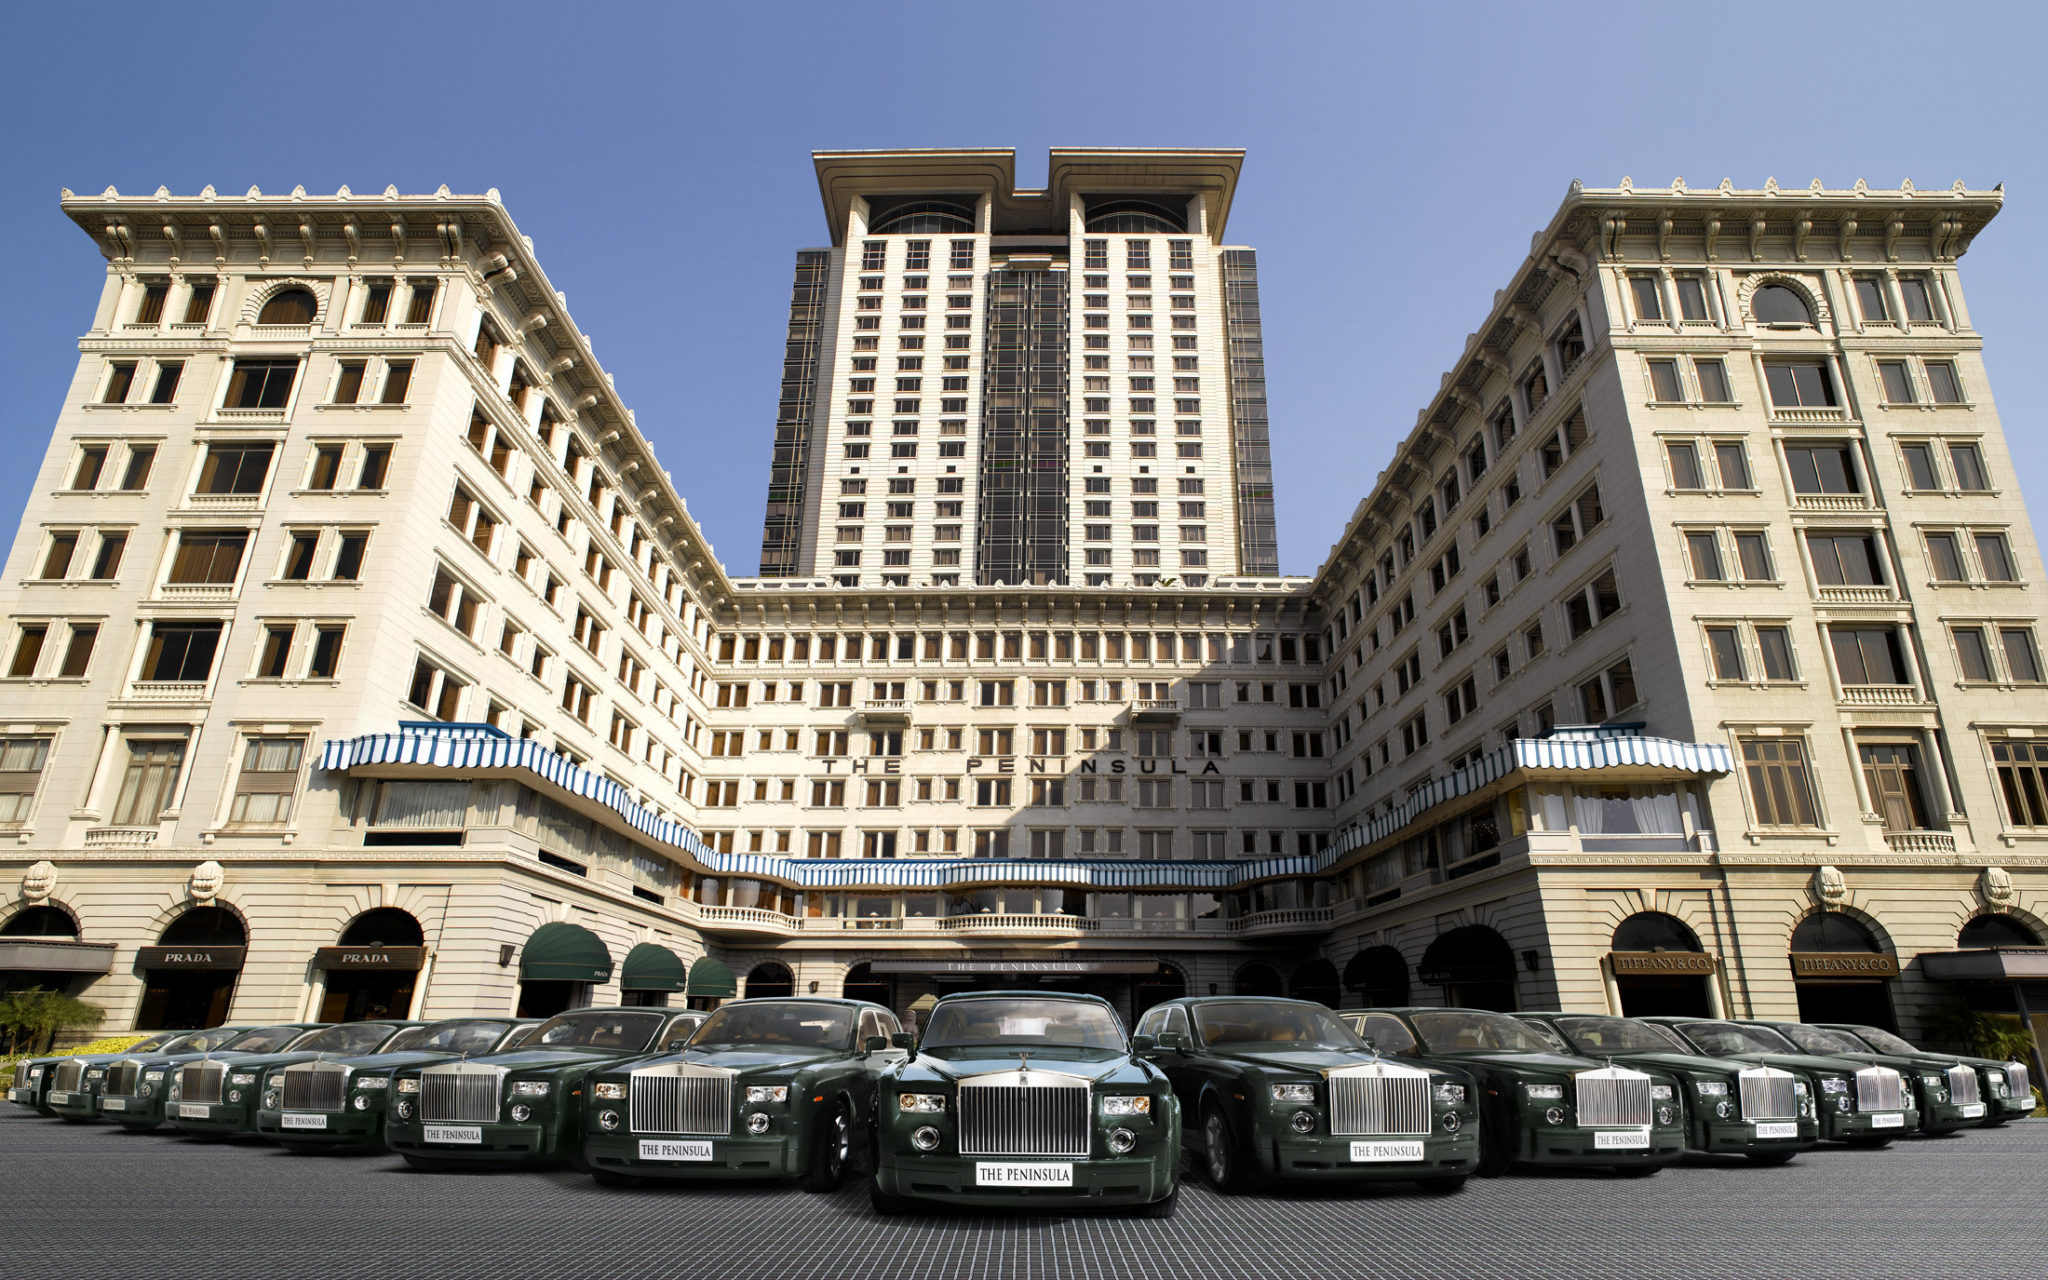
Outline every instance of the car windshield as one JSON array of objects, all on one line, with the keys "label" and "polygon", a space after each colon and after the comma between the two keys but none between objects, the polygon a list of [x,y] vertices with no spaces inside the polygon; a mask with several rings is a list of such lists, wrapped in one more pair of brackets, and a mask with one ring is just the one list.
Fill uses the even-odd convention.
[{"label": "car windshield", "polygon": [[[164,1055],[203,1052],[221,1039],[218,1033],[202,1031],[178,1035],[167,1040],[157,1047]],[[138,1051],[146,1046],[137,1046]]]},{"label": "car windshield", "polygon": [[747,1044],[842,1049],[847,1046],[857,1014],[853,1008],[785,1001],[761,1002],[746,1001],[721,1007],[698,1029],[688,1042],[691,1048]]},{"label": "car windshield", "polygon": [[538,1032],[523,1043],[527,1047],[590,1047],[635,1052],[646,1050],[668,1015],[654,1011],[578,1011],[558,1015],[542,1025]]},{"label": "car windshield", "polygon": [[1865,1054],[1873,1052],[1869,1047],[1847,1034],[1805,1024],[1790,1024],[1785,1029],[1785,1035],[1807,1053],[1825,1055],[1842,1053]]},{"label": "car windshield", "polygon": [[1836,1031],[1837,1034],[1849,1035],[1861,1040],[1878,1052],[1890,1054],[1918,1054],[1923,1052],[1896,1035],[1878,1028],[1860,1026],[1848,1031]]},{"label": "car windshield", "polygon": [[1680,1031],[1704,1052],[1717,1055],[1735,1055],[1759,1053],[1800,1054],[1800,1048],[1773,1029],[1724,1022],[1691,1022],[1680,1025]]},{"label": "car windshield", "polygon": [[458,1021],[437,1024],[415,1029],[399,1044],[393,1044],[391,1052],[401,1048],[413,1051],[483,1054],[496,1046],[511,1024],[500,1021]]},{"label": "car windshield", "polygon": [[313,1031],[291,1046],[293,1051],[349,1055],[360,1055],[372,1053],[394,1036],[394,1028],[388,1023],[350,1023]]},{"label": "car windshield", "polygon": [[1212,1047],[1248,1044],[1314,1044],[1350,1049],[1364,1048],[1358,1037],[1333,1014],[1310,1006],[1257,1001],[1232,1002],[1195,1005],[1195,1020],[1205,1043]]},{"label": "car windshield", "polygon": [[142,1053],[163,1050],[172,1052],[166,1047],[176,1040],[184,1037],[176,1033],[160,1033],[149,1037],[131,1046],[122,1052],[131,1053]]},{"label": "car windshield", "polygon": [[1617,1017],[1577,1016],[1557,1019],[1557,1025],[1580,1052],[1594,1055],[1631,1052],[1690,1053],[1689,1049],[1655,1024],[1636,1022]]},{"label": "car windshield", "polygon": [[983,998],[941,1002],[935,1009],[920,1044],[924,1049],[957,1046],[1014,1046],[1029,1049],[1050,1045],[1122,1050],[1127,1046],[1122,1030],[1111,1010],[1089,1001],[1021,998]]},{"label": "car windshield", "polygon": [[1502,1014],[1476,1011],[1454,1010],[1412,1014],[1411,1021],[1426,1050],[1436,1052],[1467,1050],[1500,1050],[1542,1053],[1555,1052],[1554,1048],[1535,1032],[1518,1020]]},{"label": "car windshield", "polygon": [[305,1034],[304,1029],[290,1026],[275,1026],[248,1030],[222,1043],[207,1047],[238,1053],[261,1054],[278,1052],[293,1040]]}]

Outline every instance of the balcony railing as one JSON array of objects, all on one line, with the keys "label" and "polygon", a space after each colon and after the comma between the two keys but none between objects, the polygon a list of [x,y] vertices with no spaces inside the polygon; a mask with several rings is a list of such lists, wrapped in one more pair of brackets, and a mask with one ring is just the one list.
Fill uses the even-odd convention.
[{"label": "balcony railing", "polygon": [[1859,493],[1794,493],[1793,498],[1794,509],[1805,511],[1840,512],[1869,510],[1871,505],[1866,495]]},{"label": "balcony railing", "polygon": [[141,848],[152,846],[158,839],[160,833],[157,827],[102,827],[88,830],[85,835],[85,846],[89,849]]},{"label": "balcony railing", "polygon": [[1131,718],[1134,723],[1144,722],[1163,723],[1177,721],[1181,714],[1181,706],[1176,699],[1139,699],[1131,702]]},{"label": "balcony railing", "polygon": [[1250,914],[1230,921],[1230,931],[1237,934],[1294,932],[1307,928],[1324,926],[1331,922],[1334,913],[1332,908],[1315,908],[1274,910]]},{"label": "balcony railing", "polygon": [[909,705],[906,699],[870,698],[861,703],[860,714],[865,722],[881,724],[894,723],[907,723],[909,716]]},{"label": "balcony railing", "polygon": [[1771,410],[1772,420],[1779,423],[1798,424],[1814,424],[1841,423],[1849,421],[1849,410],[1843,406],[1781,407],[1773,406]]},{"label": "balcony railing", "polygon": [[1957,841],[1951,832],[1922,830],[1906,831],[1886,830],[1883,837],[1892,852],[1919,854],[1952,855],[1957,852]]},{"label": "balcony railing", "polygon": [[222,493],[196,492],[188,495],[185,501],[187,506],[214,510],[237,509],[255,509],[262,505],[262,493]]},{"label": "balcony railing", "polygon": [[1843,685],[1841,692],[1841,701],[1844,705],[1857,706],[1876,706],[1891,707],[1920,705],[1923,699],[1916,685],[1878,684],[1874,685]]},{"label": "balcony railing", "polygon": [[130,686],[129,696],[135,700],[158,701],[192,701],[205,699],[208,684],[203,681],[188,682],[150,681],[137,681]]},{"label": "balcony railing", "polygon": [[173,583],[162,584],[157,591],[161,600],[183,603],[232,600],[235,589],[234,584],[192,583]]},{"label": "balcony railing", "polygon": [[1891,587],[1884,585],[1840,585],[1836,586],[1819,586],[1818,597],[1822,603],[1841,604],[1882,604],[1894,602],[1896,597]]}]

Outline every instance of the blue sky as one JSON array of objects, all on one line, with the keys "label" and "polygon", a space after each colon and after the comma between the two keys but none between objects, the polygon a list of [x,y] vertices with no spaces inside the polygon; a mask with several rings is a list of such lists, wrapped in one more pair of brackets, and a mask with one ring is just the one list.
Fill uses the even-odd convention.
[{"label": "blue sky", "polygon": [[[497,187],[731,571],[754,571],[793,250],[827,240],[808,154],[815,147],[1006,146],[1018,149],[1020,181],[1042,182],[1049,146],[1231,146],[1248,150],[1229,235],[1260,250],[1283,569],[1312,572],[1571,182],[1784,184],[2005,185],[2009,205],[1963,261],[1970,306],[2036,521],[2048,515],[2048,439],[2038,420],[2048,389],[2048,272],[2048,173],[2039,6],[1817,5],[1621,6],[1078,4],[1045,0],[1030,6],[356,4],[252,11],[245,6],[15,5],[0,60],[0,222],[9,304],[0,308],[0,450],[24,460],[43,454],[105,267],[97,248],[58,213],[58,189],[312,191]],[[0,473],[0,514],[17,521],[34,469],[25,462]]]}]

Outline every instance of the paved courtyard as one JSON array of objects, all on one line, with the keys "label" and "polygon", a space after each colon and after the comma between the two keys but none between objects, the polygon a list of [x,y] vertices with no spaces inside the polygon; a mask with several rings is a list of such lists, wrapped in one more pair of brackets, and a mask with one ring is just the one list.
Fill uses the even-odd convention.
[{"label": "paved courtyard", "polygon": [[2048,1121],[1945,1138],[1904,1140],[1885,1152],[1823,1148],[1779,1169],[1696,1158],[1644,1181],[1577,1173],[1476,1180],[1453,1198],[1428,1198],[1399,1183],[1382,1189],[1293,1191],[1226,1199],[1191,1181],[1174,1221],[955,1213],[877,1220],[859,1184],[822,1198],[786,1185],[607,1190],[569,1171],[419,1174],[389,1155],[301,1157],[253,1142],[212,1143],[41,1119],[8,1105],[0,1116],[0,1272],[15,1280],[43,1277],[365,1277],[586,1277],[845,1278],[1268,1277],[1686,1277],[1961,1277],[1984,1280],[2048,1276]]}]

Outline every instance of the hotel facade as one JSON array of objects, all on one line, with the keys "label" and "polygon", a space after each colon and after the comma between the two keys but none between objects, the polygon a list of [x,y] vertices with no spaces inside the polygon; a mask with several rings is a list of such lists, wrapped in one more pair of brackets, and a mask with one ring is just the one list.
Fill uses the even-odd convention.
[{"label": "hotel facade", "polygon": [[1017,190],[1008,151],[819,153],[830,244],[798,253],[758,576],[728,573],[496,194],[70,195],[62,208],[107,258],[99,301],[0,585],[1,982],[69,989],[106,1010],[105,1030],[265,1019],[465,1014],[797,992],[874,997],[908,1013],[947,989],[1032,984],[1101,992],[1129,1017],[1176,993],[1879,1021],[1915,1033],[1945,1007],[2048,1010],[2048,703],[2040,646],[2044,576],[1960,284],[1958,259],[2001,206],[1997,190],[1571,188],[1312,578],[1278,577],[1254,253],[1224,240],[1238,152],[1055,150],[1045,191]]}]

